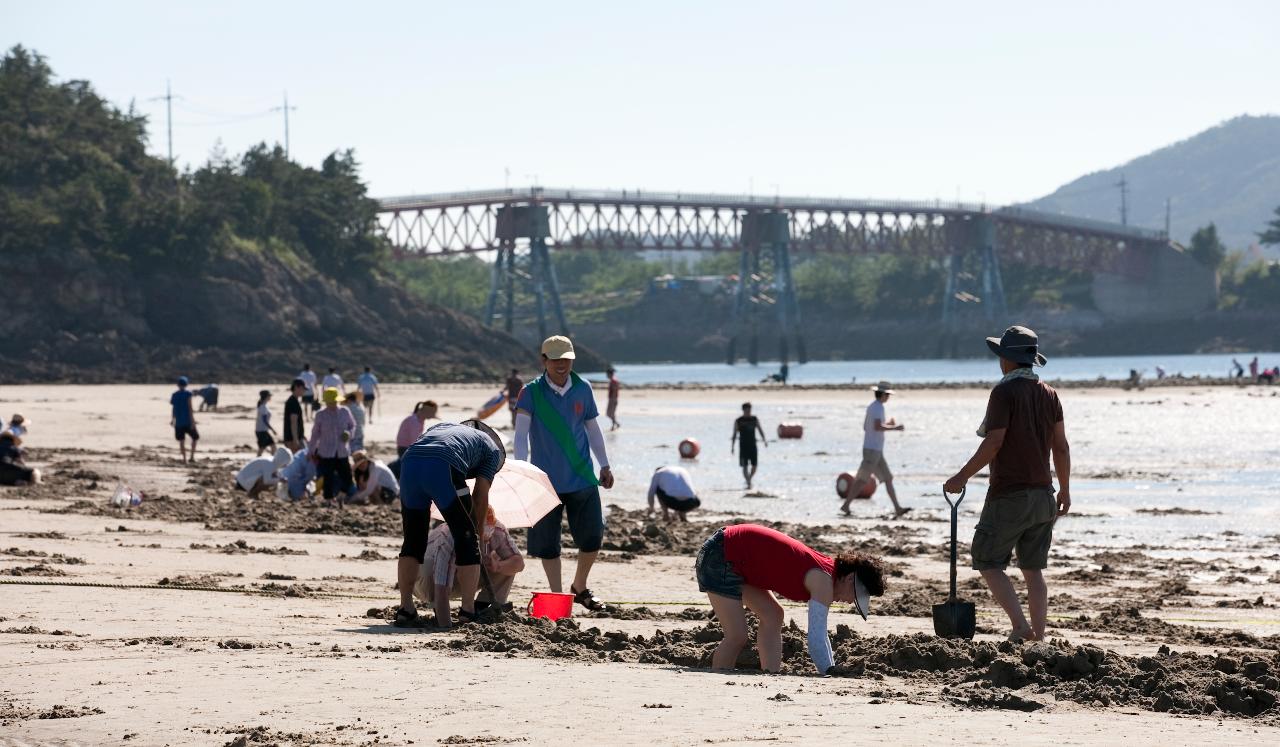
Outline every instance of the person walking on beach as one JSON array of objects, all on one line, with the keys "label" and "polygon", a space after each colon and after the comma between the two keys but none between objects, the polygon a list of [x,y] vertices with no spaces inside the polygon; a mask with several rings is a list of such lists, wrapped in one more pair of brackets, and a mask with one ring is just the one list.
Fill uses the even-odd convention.
[{"label": "person walking on beach", "polygon": [[[175,437],[180,446],[182,461],[195,461],[196,447],[199,436],[192,406],[192,392],[188,390],[189,380],[187,376],[180,376],[177,381],[177,390],[171,396],[170,401],[172,412],[170,425],[174,428]],[[189,436],[191,440],[190,459],[188,459],[185,439]]]},{"label": "person walking on beach", "polygon": [[895,519],[912,510],[899,504],[893,484],[893,476],[884,456],[885,433],[891,431],[903,431],[905,426],[886,416],[885,406],[894,392],[886,381],[881,381],[872,390],[874,398],[867,408],[864,418],[864,438],[862,450],[862,461],[851,486],[840,509],[846,515],[850,514],[849,506],[852,500],[861,494],[869,479],[874,475],[885,487],[895,510]]},{"label": "person walking on beach", "polygon": [[[1042,571],[1046,569],[1055,519],[1069,512],[1071,505],[1069,486],[1071,462],[1062,409],[1057,393],[1033,372],[1033,366],[1045,366],[1046,358],[1039,352],[1037,334],[1022,325],[1008,328],[1000,338],[986,338],[987,345],[999,358],[1003,379],[993,388],[978,435],[984,439],[971,459],[943,485],[946,493],[961,493],[968,480],[989,464],[990,480],[987,495],[971,545],[972,567],[981,573],[996,601],[1007,614],[1012,626],[1011,639],[1043,640],[1047,615],[1048,594]],[[1024,614],[1011,580],[1005,571],[1016,548],[1018,564],[1027,585],[1029,618]],[[1055,501],[1050,463],[1051,456],[1059,487]]]},{"label": "person walking on beach", "polygon": [[341,376],[337,372],[335,367],[331,366],[324,378],[322,385],[323,389],[333,388],[338,390],[341,396],[346,396],[345,384]]},{"label": "person walking on beach", "polygon": [[[614,483],[602,433],[597,422],[598,412],[591,386],[571,370],[576,355],[572,342],[565,336],[551,336],[543,342],[540,353],[545,372],[525,386],[519,396],[515,432],[515,459],[529,459],[547,474],[562,503],[528,530],[528,554],[541,559],[552,592],[561,592],[561,519],[567,514],[570,532],[579,551],[574,579],[569,589],[577,603],[593,611],[605,609],[606,605],[597,598],[588,587],[588,577],[602,543],[605,528],[599,488],[611,489]],[[599,465],[599,478],[593,473],[591,457],[593,453]]]},{"label": "person walking on beach", "polygon": [[609,418],[611,422],[611,430],[615,430],[619,428],[620,424],[616,417],[620,387],[620,382],[617,378],[615,368],[609,367],[606,371],[608,378],[607,403],[606,414]]},{"label": "person walking on beach", "polygon": [[303,408],[300,400],[305,390],[305,382],[301,379],[294,379],[290,387],[290,395],[287,399],[284,406],[283,441],[290,450],[296,453],[301,447],[306,438],[305,433]]},{"label": "person walking on beach", "polygon": [[[482,559],[479,542],[488,510],[488,495],[493,480],[505,461],[506,455],[500,439],[489,427],[474,418],[461,424],[441,423],[434,426],[412,445],[402,458],[400,489],[404,538],[397,568],[401,601],[393,623],[399,627],[419,627],[423,625],[413,601],[413,590],[424,562],[429,538],[430,509],[433,502],[443,518],[453,539],[457,576],[461,591],[460,622],[476,621],[475,596],[479,585]],[[436,627],[450,627],[446,595],[445,615],[437,615]],[[475,480],[474,492],[467,488],[466,479]]]},{"label": "person walking on beach", "polygon": [[270,390],[260,390],[259,399],[256,407],[255,432],[258,451],[256,456],[260,456],[269,449],[274,449],[276,445],[274,437],[275,430],[270,424],[271,413],[268,404],[272,396]]},{"label": "person walking on beach", "polygon": [[364,450],[364,428],[366,421],[366,412],[361,403],[361,396],[358,390],[345,394],[344,404],[351,413],[356,425],[348,448],[353,452]]},{"label": "person walking on beach", "polygon": [[305,387],[302,398],[302,402],[306,406],[304,412],[307,419],[311,417],[318,408],[318,402],[316,396],[317,377],[311,368],[309,363],[304,363],[303,369],[299,374],[297,378],[303,382]]},{"label": "person walking on beach", "polygon": [[[337,496],[347,496],[352,493],[353,481],[349,455],[349,443],[356,426],[350,411],[338,404],[339,392],[337,388],[325,388],[322,393],[324,408],[315,414],[308,450],[317,465],[317,476],[323,479],[323,494],[326,501],[332,500]],[[338,506],[342,505],[341,497]]]},{"label": "person walking on beach", "polygon": [[377,377],[373,374],[370,366],[364,366],[364,372],[357,378],[357,387],[362,395],[363,403],[367,406],[368,414],[368,421],[371,425],[377,399],[380,395],[379,383]]},{"label": "person walking on beach", "polygon": [[752,406],[749,402],[742,405],[742,415],[735,420],[733,432],[731,439],[731,455],[737,443],[740,464],[746,484],[746,488],[750,490],[758,465],[758,455],[755,437],[758,432],[761,442],[767,447],[767,439],[758,419],[752,413]]},{"label": "person walking on beach", "polygon": [[647,497],[649,515],[654,512],[655,498],[661,506],[664,522],[670,522],[670,512],[674,512],[678,521],[687,522],[687,513],[700,507],[701,503],[696,493],[690,473],[685,468],[677,466],[663,466],[656,469],[651,479]]},{"label": "person walking on beach", "polygon": [[512,426],[514,429],[517,413],[517,403],[524,384],[519,375],[519,370],[513,368],[505,383],[505,388],[508,405],[512,421]]},{"label": "person walking on beach", "polygon": [[884,595],[883,565],[879,558],[858,552],[839,553],[835,558],[816,551],[786,534],[756,524],[740,524],[719,528],[701,547],[694,566],[699,590],[706,593],[725,634],[712,654],[712,669],[735,669],[738,654],[748,641],[749,630],[744,604],[757,618],[756,644],[762,671],[779,672],[782,665],[784,613],[774,594],[796,602],[808,602],[807,642],[809,655],[820,675],[835,665],[826,623],[833,602],[851,603],[865,621],[868,614],[870,597]]}]

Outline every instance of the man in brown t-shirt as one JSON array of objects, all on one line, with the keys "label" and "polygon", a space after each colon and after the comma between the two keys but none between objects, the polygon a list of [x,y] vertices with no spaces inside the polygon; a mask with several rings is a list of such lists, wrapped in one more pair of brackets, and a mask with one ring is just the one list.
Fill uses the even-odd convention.
[{"label": "man in brown t-shirt", "polygon": [[[943,487],[948,494],[961,492],[970,478],[990,464],[989,490],[972,543],[972,568],[980,571],[994,598],[1007,613],[1013,628],[1011,638],[1038,640],[1044,638],[1048,595],[1042,572],[1047,563],[1055,519],[1070,510],[1070,456],[1061,407],[1056,390],[1040,381],[1031,366],[1045,366],[1046,358],[1038,352],[1038,338],[1033,331],[1020,325],[1008,328],[1000,338],[987,338],[988,347],[999,357],[1003,378],[991,392],[985,418],[977,434],[984,439],[973,456]],[[1006,569],[1015,550],[1028,590],[1029,623]],[[1051,455],[1060,487],[1055,499],[1049,462]]]}]

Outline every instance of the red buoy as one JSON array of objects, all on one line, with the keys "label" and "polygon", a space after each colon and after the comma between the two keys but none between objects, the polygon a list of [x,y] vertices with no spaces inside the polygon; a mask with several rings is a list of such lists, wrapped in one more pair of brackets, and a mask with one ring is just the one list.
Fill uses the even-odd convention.
[{"label": "red buoy", "polygon": [[[855,476],[847,472],[839,474],[836,483],[836,491],[838,496],[843,499],[848,497],[848,493],[852,487],[855,480]],[[854,497],[857,499],[867,499],[871,498],[878,486],[877,480],[874,476],[870,476],[866,484],[864,485],[860,495]]]},{"label": "red buoy", "polygon": [[679,443],[678,450],[682,459],[694,459],[700,454],[700,446],[697,440],[692,438],[686,438]]},{"label": "red buoy", "polygon": [[803,435],[803,425],[798,423],[780,423],[777,428],[777,435],[779,439],[800,439]]}]

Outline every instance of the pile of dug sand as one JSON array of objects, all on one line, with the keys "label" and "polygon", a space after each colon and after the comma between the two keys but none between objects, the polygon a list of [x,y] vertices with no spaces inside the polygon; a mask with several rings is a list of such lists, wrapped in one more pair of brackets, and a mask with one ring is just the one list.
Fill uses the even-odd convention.
[{"label": "pile of dug sand", "polygon": [[[1257,717],[1280,724],[1280,710],[1275,707],[1280,694],[1280,655],[1232,653],[1215,656],[1174,652],[1163,646],[1157,656],[1127,656],[1091,645],[1075,646],[1061,640],[1023,644],[941,639],[924,634],[865,637],[840,624],[831,639],[838,667],[831,672],[834,676],[880,679],[909,676],[914,684],[927,683],[961,705],[1033,710],[1059,699],[1096,707],[1121,706],[1183,714]],[[723,633],[715,622],[691,629],[661,631],[649,637],[585,627],[571,619],[552,621],[516,616],[505,617],[499,624],[464,626],[462,636],[439,644],[454,650],[496,652],[511,657],[557,658],[588,662],[623,662],[709,668],[712,653]],[[813,675],[803,631],[792,622],[783,634],[783,674]],[[758,669],[759,659],[753,647],[745,647],[738,661],[738,668]]]}]

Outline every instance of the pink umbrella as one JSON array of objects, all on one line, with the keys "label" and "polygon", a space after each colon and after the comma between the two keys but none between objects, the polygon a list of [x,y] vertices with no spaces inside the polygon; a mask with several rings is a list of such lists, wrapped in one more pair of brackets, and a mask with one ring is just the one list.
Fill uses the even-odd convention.
[{"label": "pink umbrella", "polygon": [[[508,528],[526,528],[531,526],[561,503],[546,473],[529,462],[507,459],[503,467],[496,476],[489,494],[489,502],[498,520]],[[434,519],[443,520],[433,502],[431,511]],[[474,480],[468,480],[468,484],[474,489]]]}]

